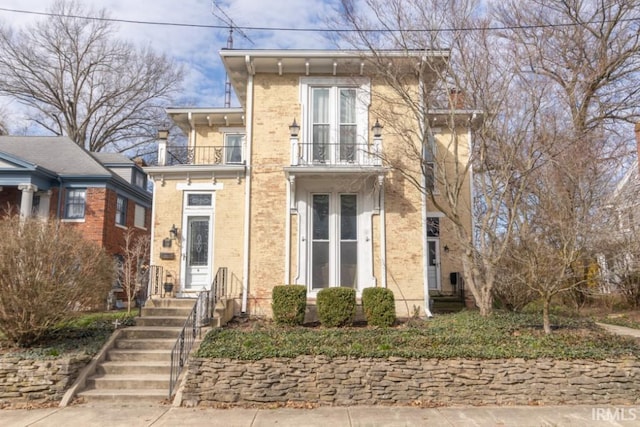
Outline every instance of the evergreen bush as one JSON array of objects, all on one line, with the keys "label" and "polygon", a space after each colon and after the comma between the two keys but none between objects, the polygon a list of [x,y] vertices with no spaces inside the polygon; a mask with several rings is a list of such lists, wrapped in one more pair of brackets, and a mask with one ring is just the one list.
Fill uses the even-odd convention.
[{"label": "evergreen bush", "polygon": [[274,321],[280,325],[288,325],[293,326],[302,325],[304,321],[306,305],[306,286],[300,285],[282,285],[273,287],[272,296],[272,308]]},{"label": "evergreen bush", "polygon": [[352,324],[355,317],[356,307],[356,290],[349,288],[336,287],[334,288],[327,288],[318,292],[317,297],[317,304],[318,316],[321,324],[326,327],[337,327],[348,326]]},{"label": "evergreen bush", "polygon": [[395,312],[395,302],[393,292],[389,289],[376,287],[363,289],[362,298],[363,309],[366,321],[370,326],[389,327],[393,325],[396,319]]}]

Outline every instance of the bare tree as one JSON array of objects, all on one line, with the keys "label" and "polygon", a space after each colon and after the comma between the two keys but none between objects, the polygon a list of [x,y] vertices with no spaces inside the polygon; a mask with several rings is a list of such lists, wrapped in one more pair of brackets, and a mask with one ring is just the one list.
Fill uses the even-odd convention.
[{"label": "bare tree", "polygon": [[[342,0],[342,13],[352,31],[344,36],[353,47],[368,49],[375,58],[383,57],[384,49],[421,49],[427,52],[450,47],[449,61],[415,70],[414,81],[422,82],[423,92],[417,93],[388,61],[379,61],[378,73],[395,92],[385,103],[391,107],[382,115],[402,140],[404,163],[385,150],[385,162],[427,196],[430,203],[452,222],[461,248],[465,281],[483,315],[490,313],[496,277],[507,259],[513,265],[512,250],[531,238],[536,243],[558,232],[566,244],[576,242],[563,259],[564,269],[552,286],[557,286],[588,247],[587,238],[597,223],[591,214],[613,177],[610,172],[628,153],[628,141],[621,137],[620,122],[633,120],[639,103],[636,80],[640,43],[633,19],[637,14],[631,2],[602,0],[597,2],[532,0],[503,2],[494,10],[472,0],[423,0],[399,1],[364,0],[355,7],[353,1]],[[449,87],[463,93],[464,108],[481,110],[484,121],[474,126],[470,152],[459,129],[469,126],[453,101],[449,103],[448,114],[442,114],[443,102],[449,100]],[[435,126],[446,128],[445,137],[440,137],[434,155],[425,167],[424,159],[430,148]],[[526,220],[546,213],[546,226],[528,227]],[[472,180],[476,194],[472,204],[466,203],[464,189]],[[412,132],[406,124],[407,111],[420,126]],[[471,231],[464,221],[471,213],[477,222]],[[541,260],[551,248],[528,246],[539,249]],[[543,200],[558,191],[569,196]],[[545,203],[555,203],[558,209],[544,210]],[[552,214],[565,215],[572,214],[559,222]]]},{"label": "bare tree", "polygon": [[120,284],[124,291],[127,299],[127,312],[130,314],[133,300],[142,287],[142,278],[147,267],[148,269],[150,241],[149,236],[137,234],[133,228],[127,228],[123,238],[124,243],[122,247],[123,251],[119,267],[119,278]]},{"label": "bare tree", "polygon": [[[113,23],[104,20],[107,16],[104,9],[95,13],[74,0],[57,0],[51,8],[51,16],[23,30],[0,29],[0,94],[17,100],[29,108],[33,115],[31,119],[40,126],[56,135],[66,135],[89,151],[100,151],[108,147],[112,150],[123,151],[154,139],[155,130],[166,116],[163,108],[182,81],[182,71],[170,60],[153,52],[150,48],[137,49],[129,43],[115,39]],[[82,16],[95,16],[96,19],[87,19]]]},{"label": "bare tree", "polygon": [[[356,30],[345,35],[353,46],[368,49],[377,59],[377,77],[382,78],[393,91],[382,103],[387,109],[378,113],[385,118],[385,129],[389,129],[400,142],[398,147],[385,146],[384,162],[426,196],[430,205],[442,212],[452,224],[458,243],[466,286],[471,290],[482,315],[487,315],[492,311],[493,288],[498,276],[499,261],[504,256],[516,219],[518,205],[523,199],[529,171],[537,167],[539,158],[532,130],[540,119],[540,100],[533,85],[516,72],[518,58],[513,56],[498,35],[486,29],[492,23],[481,12],[481,3],[471,0],[430,1],[426,0],[393,1],[366,0],[368,10],[356,15],[352,2],[345,0],[343,6],[346,23]],[[390,67],[384,57],[384,48],[431,51],[439,50],[443,46],[450,47],[449,60],[443,63],[429,63],[413,70],[413,75],[401,75],[399,69]],[[471,199],[469,190],[472,182],[476,183],[475,199]],[[477,219],[474,230],[470,224],[472,215]],[[470,142],[466,137],[469,130],[474,132]],[[411,117],[414,121],[408,124],[406,117]],[[435,129],[441,130],[436,138]]]}]

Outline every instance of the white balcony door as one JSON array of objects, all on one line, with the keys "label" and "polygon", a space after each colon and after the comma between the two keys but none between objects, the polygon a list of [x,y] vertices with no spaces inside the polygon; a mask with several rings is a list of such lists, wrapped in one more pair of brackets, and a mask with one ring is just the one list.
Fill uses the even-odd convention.
[{"label": "white balcony door", "polygon": [[358,127],[357,122],[357,88],[327,87],[311,87],[311,101],[312,154],[314,163],[340,164],[356,162],[357,150],[356,144]]}]

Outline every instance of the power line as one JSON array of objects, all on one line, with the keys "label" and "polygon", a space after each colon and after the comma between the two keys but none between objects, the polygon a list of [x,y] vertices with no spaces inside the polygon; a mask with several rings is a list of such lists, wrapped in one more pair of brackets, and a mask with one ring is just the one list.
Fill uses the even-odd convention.
[{"label": "power line", "polygon": [[[608,23],[616,21],[623,22],[633,22],[640,21],[640,17],[636,18],[627,18],[619,19],[550,24],[507,26],[474,27],[462,28],[420,29],[396,29],[392,28],[376,29],[356,29],[348,28],[344,29],[314,28],[270,27],[238,26],[233,27],[238,30],[251,31],[303,32],[342,33],[354,32],[377,33],[390,33],[395,32],[418,33],[445,32],[470,31],[503,31],[508,30],[552,28],[573,27],[588,24],[595,24]],[[90,20],[143,25],[169,26],[178,27],[194,28],[217,29],[228,29],[228,25],[197,24],[160,21],[126,20],[128,19],[97,17],[74,15],[70,15],[5,8],[0,7],[0,11],[52,17],[63,17]]]}]

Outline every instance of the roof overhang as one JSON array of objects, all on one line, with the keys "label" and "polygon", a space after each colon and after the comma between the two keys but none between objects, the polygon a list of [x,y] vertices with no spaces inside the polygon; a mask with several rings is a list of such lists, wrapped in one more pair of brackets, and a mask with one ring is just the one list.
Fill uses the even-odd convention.
[{"label": "roof overhang", "polygon": [[482,123],[484,119],[484,112],[480,110],[452,109],[443,109],[441,110],[429,110],[427,114],[429,119],[430,125],[433,127],[446,126],[469,126],[474,129],[478,128]]},{"label": "roof overhang", "polygon": [[245,123],[245,114],[243,108],[167,108],[166,111],[176,125],[186,134],[197,126],[222,127],[244,127]]},{"label": "roof overhang", "polygon": [[449,57],[449,50],[393,50],[379,51],[335,50],[221,50],[220,54],[227,73],[241,104],[246,105],[246,88],[248,76],[259,73],[270,74],[323,75],[346,76],[365,76],[375,75],[381,66],[405,67],[409,70],[414,70],[418,67],[428,65],[436,70],[445,65]]}]

